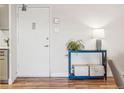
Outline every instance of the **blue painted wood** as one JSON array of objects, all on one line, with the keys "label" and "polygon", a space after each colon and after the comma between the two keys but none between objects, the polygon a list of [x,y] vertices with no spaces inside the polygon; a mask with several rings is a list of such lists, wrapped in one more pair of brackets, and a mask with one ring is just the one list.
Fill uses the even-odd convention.
[{"label": "blue painted wood", "polygon": [[69,52],[74,53],[99,53],[106,52],[106,50],[68,50]]},{"label": "blue painted wood", "polygon": [[70,74],[69,79],[92,79],[95,78],[93,79],[100,78],[104,78],[104,76],[75,76],[71,75]]},{"label": "blue painted wood", "polygon": [[69,67],[68,71],[69,69],[69,76],[71,72],[71,53],[72,52],[68,51],[69,56],[68,60],[69,58],[69,64],[68,69]]},{"label": "blue painted wood", "polygon": [[[68,50],[68,57],[69,61],[68,59],[69,63],[68,67],[69,69],[68,68],[69,72],[69,77],[67,78],[72,79],[84,79],[97,78],[104,78],[104,76],[107,81],[107,63],[106,65],[107,61],[106,63],[107,59],[107,51],[105,50]],[[104,66],[105,70],[105,75],[103,76],[78,76],[72,75],[74,74],[70,71],[72,71],[71,68],[71,53],[102,53],[102,65]]]}]

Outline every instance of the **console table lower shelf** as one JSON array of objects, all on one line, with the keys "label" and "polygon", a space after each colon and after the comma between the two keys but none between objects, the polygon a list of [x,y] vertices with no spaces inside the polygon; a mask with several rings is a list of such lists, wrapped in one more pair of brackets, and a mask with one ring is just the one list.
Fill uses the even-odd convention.
[{"label": "console table lower shelf", "polygon": [[104,79],[104,76],[80,76],[70,75],[69,78],[69,79],[73,80],[71,79]]},{"label": "console table lower shelf", "polygon": [[104,73],[105,75],[104,67],[101,65],[96,65],[94,64],[90,65],[92,64],[88,65],[90,64],[84,65],[83,65],[76,64],[72,65],[72,71],[71,72],[73,73],[69,74],[69,79],[96,79],[101,78],[99,79],[104,79]]}]

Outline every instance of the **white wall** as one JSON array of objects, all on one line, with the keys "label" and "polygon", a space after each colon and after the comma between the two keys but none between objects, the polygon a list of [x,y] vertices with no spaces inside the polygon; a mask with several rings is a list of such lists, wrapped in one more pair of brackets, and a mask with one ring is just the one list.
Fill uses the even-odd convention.
[{"label": "white wall", "polygon": [[[101,28],[105,29],[105,38],[103,41],[103,45],[104,49],[107,49],[108,53],[108,58],[110,58],[114,60],[121,70],[122,71],[124,71],[123,65],[124,65],[123,61],[124,59],[124,48],[123,50],[124,44],[123,40],[124,38],[123,36],[124,32],[124,25],[123,27],[124,21],[124,5],[34,5],[32,6],[50,7],[51,9],[50,16],[51,16],[50,20],[51,24],[50,29],[50,60],[51,76],[67,76],[68,74],[68,60],[67,56],[64,56],[67,54],[66,45],[65,47],[66,42],[70,39],[82,39],[85,43],[85,49],[95,49],[95,39],[94,41],[91,37],[92,31],[94,28]],[[53,21],[54,17],[59,18],[60,18],[60,24],[54,24]],[[108,75],[111,75],[110,70],[108,70]],[[55,28],[59,30],[59,32],[55,32]],[[15,57],[14,61],[15,59],[16,61],[16,56],[14,54],[13,58]],[[14,47],[17,45],[13,45]],[[12,34],[15,35],[15,33]]]},{"label": "white wall", "polygon": [[[78,39],[82,39],[85,43],[86,50],[87,49],[95,49],[95,43],[93,39],[91,39],[91,36],[93,28],[101,28],[105,29],[105,38],[103,44],[104,42],[104,49],[107,49],[108,53],[108,58],[110,58],[114,60],[117,65],[118,65],[121,71],[124,71],[124,51],[123,46],[124,48],[124,41],[123,43],[124,37],[124,25],[123,27],[124,21],[124,5],[53,5],[52,12],[52,16],[55,17],[60,18],[61,23],[56,25],[57,24],[53,24],[53,28],[52,32],[53,42],[52,54],[51,67],[51,71],[53,74],[53,75],[57,73],[63,75],[61,74],[67,75],[67,57],[65,56],[66,52],[65,43],[66,45],[67,40],[71,38]],[[58,28],[60,32],[56,33],[54,32],[54,28]],[[108,75],[111,75],[109,68],[108,70]]]},{"label": "white wall", "polygon": [[13,83],[16,78],[17,66],[17,36],[16,32],[17,34],[16,25],[16,5],[10,5],[9,8],[10,8],[9,11],[9,21],[10,35],[10,58],[9,63],[10,61],[9,72],[10,75],[9,76],[9,82],[11,85],[12,81]]}]

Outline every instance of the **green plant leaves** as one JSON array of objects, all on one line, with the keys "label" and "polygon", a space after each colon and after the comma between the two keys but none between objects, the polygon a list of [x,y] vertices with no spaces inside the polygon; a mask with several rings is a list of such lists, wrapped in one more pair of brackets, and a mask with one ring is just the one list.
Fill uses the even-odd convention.
[{"label": "green plant leaves", "polygon": [[77,50],[84,49],[84,45],[82,40],[69,40],[67,43],[67,49],[70,50]]}]

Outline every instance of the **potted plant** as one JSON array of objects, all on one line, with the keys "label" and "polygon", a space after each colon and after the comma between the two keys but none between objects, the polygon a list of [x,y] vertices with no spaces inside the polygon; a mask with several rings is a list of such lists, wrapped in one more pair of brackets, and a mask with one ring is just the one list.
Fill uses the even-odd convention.
[{"label": "potted plant", "polygon": [[80,50],[84,49],[84,45],[82,40],[69,40],[66,45],[67,45],[67,49],[70,50]]}]

